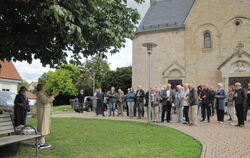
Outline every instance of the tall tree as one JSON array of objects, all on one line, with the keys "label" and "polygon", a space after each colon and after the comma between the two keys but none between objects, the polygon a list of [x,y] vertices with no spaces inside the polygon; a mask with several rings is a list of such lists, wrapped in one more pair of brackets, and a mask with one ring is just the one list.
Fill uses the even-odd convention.
[{"label": "tall tree", "polygon": [[56,68],[54,72],[52,71],[45,73],[39,78],[39,82],[44,84],[46,85],[47,93],[49,94],[56,91],[66,95],[73,95],[73,96],[77,94],[79,90],[84,89],[87,95],[88,94],[92,94],[92,82],[89,78],[89,74],[84,71],[80,70],[77,66],[69,64],[67,64]]},{"label": "tall tree", "polygon": [[128,91],[126,90],[132,86],[132,67],[130,66],[127,67],[117,68],[116,71],[109,71],[104,77],[102,83],[102,88],[104,91],[108,91],[113,85],[116,89],[121,88],[124,92]]},{"label": "tall tree", "polygon": [[87,59],[85,63],[82,65],[84,65],[83,67],[85,71],[87,71],[93,78],[93,73],[95,76],[95,78],[96,86],[99,87],[101,86],[101,81],[102,83],[103,78],[106,74],[106,73],[110,71],[110,68],[108,63],[105,59],[98,55],[91,58],[92,59]]},{"label": "tall tree", "polygon": [[[0,0],[0,60],[6,59],[9,60],[27,61],[31,63],[33,59],[40,59],[43,65],[49,64],[52,67],[66,63],[67,52],[70,51],[74,60],[79,62],[82,56],[86,57],[90,55],[98,54],[104,56],[104,53],[109,52],[114,53],[118,52],[120,48],[124,46],[125,38],[133,38],[133,32],[140,17],[136,9],[129,8],[127,5],[127,0],[42,0]],[[145,0],[135,0],[136,2],[140,3]]]}]

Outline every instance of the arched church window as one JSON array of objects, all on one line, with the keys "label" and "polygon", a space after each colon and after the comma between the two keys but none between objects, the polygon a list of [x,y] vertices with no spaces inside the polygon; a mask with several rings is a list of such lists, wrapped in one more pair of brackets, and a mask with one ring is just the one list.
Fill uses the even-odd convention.
[{"label": "arched church window", "polygon": [[204,48],[212,48],[211,41],[211,34],[209,32],[205,32],[204,35]]}]

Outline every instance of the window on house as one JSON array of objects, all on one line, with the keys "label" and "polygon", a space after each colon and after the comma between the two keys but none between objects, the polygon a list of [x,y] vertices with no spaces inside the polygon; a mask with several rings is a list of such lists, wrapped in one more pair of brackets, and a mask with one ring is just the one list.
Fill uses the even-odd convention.
[{"label": "window on house", "polygon": [[211,43],[211,34],[209,32],[205,32],[207,33],[204,33],[204,48],[212,48]]},{"label": "window on house", "polygon": [[8,89],[2,89],[2,91],[11,91]]}]

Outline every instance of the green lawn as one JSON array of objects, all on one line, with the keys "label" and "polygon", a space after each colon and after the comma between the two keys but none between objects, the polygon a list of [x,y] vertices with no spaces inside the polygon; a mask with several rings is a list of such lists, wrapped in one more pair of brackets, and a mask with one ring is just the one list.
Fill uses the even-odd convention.
[{"label": "green lawn", "polygon": [[[72,105],[62,105],[58,106],[53,106],[52,109],[52,113],[59,113],[70,112],[74,112],[74,111],[71,106]],[[35,115],[36,111],[36,107],[32,107],[32,113],[34,113]]]},{"label": "green lawn", "polygon": [[61,105],[59,106],[53,106],[53,112],[74,112],[74,111],[71,106],[72,105]]},{"label": "green lawn", "polygon": [[[196,158],[200,157],[201,151],[201,144],[193,138],[172,129],[161,126],[151,125],[152,124],[123,121],[104,120],[94,119],[66,118],[54,118],[52,121],[52,133],[47,138],[47,143],[52,144],[53,148],[50,150],[38,152],[41,158],[164,158]],[[34,156],[35,152],[34,148],[21,145],[20,153],[17,157],[21,158]],[[36,124],[36,119],[29,119],[30,124]]]}]

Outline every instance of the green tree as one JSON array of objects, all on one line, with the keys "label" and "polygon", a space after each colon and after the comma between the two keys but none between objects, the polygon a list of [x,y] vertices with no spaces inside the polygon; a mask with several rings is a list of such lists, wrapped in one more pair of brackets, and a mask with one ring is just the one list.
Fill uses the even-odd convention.
[{"label": "green tree", "polygon": [[44,73],[39,77],[38,82],[41,83],[46,83],[46,81],[48,78],[48,72],[47,72],[45,73]]},{"label": "green tree", "polygon": [[59,67],[53,72],[54,71],[50,71],[41,76],[44,78],[40,78],[39,81],[44,81],[45,78],[47,80],[43,83],[45,83],[48,95],[49,94],[51,94],[53,92],[59,92],[64,94],[75,95],[77,94],[77,89],[73,81],[74,81],[74,77],[75,73],[78,73],[78,68],[72,65],[65,65],[63,66]]},{"label": "green tree", "polygon": [[[31,63],[33,59],[40,59],[43,65],[47,64],[53,67],[66,63],[67,53],[68,51],[72,52],[72,59],[79,62],[82,56],[86,57],[90,55],[98,54],[104,56],[104,53],[109,52],[114,53],[118,52],[120,48],[124,46],[125,38],[133,38],[133,32],[140,17],[136,9],[129,8],[127,5],[127,0],[42,0],[0,0],[0,41],[1,45],[0,50],[0,60],[6,59],[9,60],[27,61]],[[136,2],[140,3],[144,0],[135,0]]]},{"label": "green tree", "polygon": [[26,80],[22,80],[22,83],[19,83],[17,88],[19,91],[21,87],[24,86],[27,88],[28,88],[29,84]]},{"label": "green tree", "polygon": [[82,65],[84,65],[83,68],[86,72],[88,72],[92,77],[94,73],[95,74],[95,78],[96,86],[99,87],[101,86],[101,81],[102,83],[103,78],[106,74],[106,73],[110,71],[110,68],[108,62],[103,58],[97,55],[97,56],[92,57],[91,59],[87,59],[85,63]]},{"label": "green tree", "polygon": [[46,85],[47,93],[50,94],[53,92],[59,92],[63,94],[71,95],[75,95],[77,94],[79,90],[84,89],[87,95],[88,94],[92,94],[92,82],[93,81],[89,80],[89,76],[86,72],[81,70],[76,66],[71,64],[66,64],[68,65],[63,65],[59,67],[57,67],[55,71],[50,71],[46,73],[43,74],[39,79],[39,83],[43,83]]},{"label": "green tree", "polygon": [[116,89],[120,88],[121,89],[125,92],[128,91],[126,90],[132,86],[132,67],[130,66],[127,67],[117,68],[116,71],[109,71],[104,77],[102,83],[102,89],[107,92],[108,91],[109,91],[112,86],[116,88]]}]

